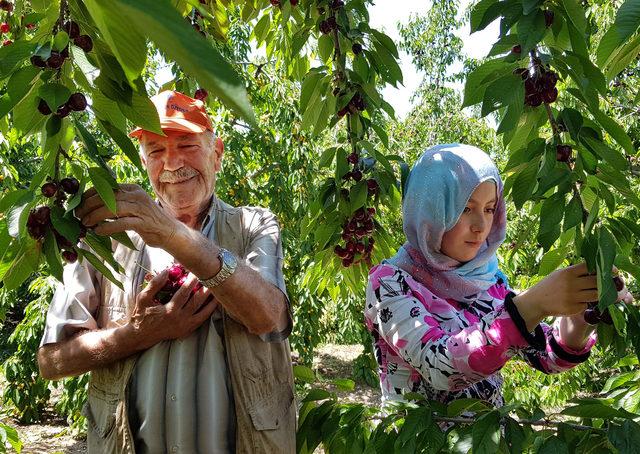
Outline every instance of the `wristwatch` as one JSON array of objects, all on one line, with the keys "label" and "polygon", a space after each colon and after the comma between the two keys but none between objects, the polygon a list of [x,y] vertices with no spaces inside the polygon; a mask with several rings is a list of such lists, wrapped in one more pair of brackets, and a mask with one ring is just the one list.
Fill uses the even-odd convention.
[{"label": "wristwatch", "polygon": [[214,288],[220,285],[229,277],[233,274],[237,266],[237,259],[231,252],[221,247],[218,256],[221,262],[221,268],[213,277],[206,279],[198,279],[201,285],[208,288]]}]

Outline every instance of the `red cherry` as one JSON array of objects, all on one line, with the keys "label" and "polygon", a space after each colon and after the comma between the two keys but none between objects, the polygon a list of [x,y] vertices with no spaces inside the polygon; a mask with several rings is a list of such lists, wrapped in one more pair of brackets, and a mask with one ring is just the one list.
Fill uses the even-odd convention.
[{"label": "red cherry", "polygon": [[554,12],[551,10],[545,10],[544,13],[545,25],[547,28],[551,26],[553,24],[554,18]]},{"label": "red cherry", "polygon": [[84,94],[78,92],[71,95],[67,103],[72,111],[84,111],[87,106],[87,102],[86,98]]},{"label": "red cherry", "polygon": [[359,170],[354,170],[351,175],[353,179],[357,182],[361,180],[363,175],[361,171]]},{"label": "red cherry", "polygon": [[68,21],[63,25],[62,29],[67,32],[68,35],[70,39],[74,39],[80,35],[80,28],[78,24],[74,21]]},{"label": "red cherry", "polygon": [[0,9],[8,12],[12,12],[13,10],[13,4],[7,0],[1,0],[0,3]]},{"label": "red cherry", "polygon": [[3,42],[3,46],[7,46],[12,44],[13,42],[12,40],[8,39],[4,41]]},{"label": "red cherry", "polygon": [[594,325],[598,324],[601,320],[601,315],[599,309],[596,307],[592,308],[590,308],[585,310],[583,317],[585,321],[589,324]]},{"label": "red cherry", "polygon": [[624,287],[624,281],[618,276],[614,276],[613,279],[616,290],[618,292],[622,291]]},{"label": "red cherry", "polygon": [[556,155],[557,161],[564,162],[569,162],[572,152],[572,148],[568,145],[564,144],[562,145],[558,145],[556,148]]},{"label": "red cherry", "polygon": [[52,112],[48,105],[44,99],[40,99],[38,106],[38,111],[43,115],[48,115],[52,113]]},{"label": "red cherry", "polygon": [[522,51],[521,45],[516,45],[512,47],[512,52],[515,54],[520,54]]},{"label": "red cherry", "polygon": [[359,155],[355,152],[353,152],[347,156],[347,161],[352,164],[357,164],[359,160]]},{"label": "red cherry", "polygon": [[207,98],[208,94],[207,90],[206,90],[203,88],[199,88],[195,91],[194,98],[203,101]]},{"label": "red cherry", "polygon": [[67,193],[68,194],[74,194],[78,192],[79,188],[79,182],[76,178],[72,177],[68,177],[61,180],[60,181],[60,186],[62,187],[63,191]]},{"label": "red cherry", "polygon": [[73,263],[77,261],[78,257],[78,255],[76,251],[72,250],[66,250],[61,253],[64,260],[68,263]]},{"label": "red cherry", "polygon": [[45,197],[49,198],[53,197],[56,193],[58,189],[58,185],[54,182],[48,182],[44,184],[43,184],[41,188],[41,192]]},{"label": "red cherry", "polygon": [[74,39],[74,44],[79,47],[86,53],[91,51],[93,47],[93,43],[91,38],[87,35],[80,35]]},{"label": "red cherry", "polygon": [[8,23],[4,22],[0,24],[0,32],[3,33],[8,33],[10,30],[10,26]]}]

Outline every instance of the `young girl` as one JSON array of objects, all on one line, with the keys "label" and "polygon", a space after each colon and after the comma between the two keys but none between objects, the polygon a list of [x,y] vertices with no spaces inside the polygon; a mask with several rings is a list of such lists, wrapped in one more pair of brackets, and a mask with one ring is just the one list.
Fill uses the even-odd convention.
[{"label": "young girl", "polygon": [[[500,369],[516,354],[535,368],[546,373],[562,372],[586,360],[596,340],[593,327],[584,321],[583,314],[588,302],[598,300],[596,276],[588,274],[585,263],[553,272],[533,287],[517,296],[509,290],[505,277],[498,268],[496,251],[505,238],[506,220],[503,185],[497,169],[487,154],[474,147],[456,144],[432,147],[421,156],[410,173],[403,202],[403,226],[407,241],[395,256],[370,269],[366,298],[365,321],[373,337],[375,354],[378,361],[383,400],[400,400],[405,392],[417,392],[428,398],[446,403],[459,398],[479,398],[498,406],[502,405]],[[540,322],[546,316],[560,316],[551,327]],[[618,297],[630,299],[625,288]]]}]

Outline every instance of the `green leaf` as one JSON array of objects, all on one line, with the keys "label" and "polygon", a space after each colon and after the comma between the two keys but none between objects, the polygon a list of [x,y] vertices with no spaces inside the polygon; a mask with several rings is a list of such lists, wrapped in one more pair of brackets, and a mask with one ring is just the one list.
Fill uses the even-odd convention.
[{"label": "green leaf", "polygon": [[491,408],[483,401],[478,399],[468,398],[460,398],[462,399],[457,399],[450,403],[447,407],[447,416],[451,417],[455,417],[465,412],[473,412],[475,413],[487,411]]},{"label": "green leaf", "polygon": [[538,43],[541,41],[547,31],[545,24],[545,20],[543,12],[539,9],[538,9],[533,12],[523,17],[518,23],[518,38],[522,48],[522,52],[527,52],[531,49]]},{"label": "green leaf", "polygon": [[581,223],[583,214],[581,201],[579,197],[574,196],[570,201],[565,210],[564,220],[563,227],[563,231],[566,231],[580,224]]},{"label": "green leaf", "polygon": [[55,229],[68,240],[74,244],[77,243],[80,232],[80,222],[69,213],[65,214],[64,210],[54,205],[51,209],[51,221]]},{"label": "green leaf", "polygon": [[312,369],[308,367],[301,365],[293,365],[293,373],[295,378],[306,383],[312,383],[316,381],[316,376]]},{"label": "green leaf", "polygon": [[500,13],[505,2],[496,0],[480,0],[472,9],[470,17],[470,32],[473,33],[484,29],[494,20],[500,16]]},{"label": "green leaf", "polygon": [[16,67],[29,58],[35,48],[35,43],[20,39],[10,45],[0,47],[0,80],[4,79],[12,73]]},{"label": "green leaf", "polygon": [[525,168],[518,173],[515,177],[514,185],[513,185],[511,193],[512,198],[517,209],[521,209],[524,204],[531,196],[535,188],[536,178],[539,168],[539,160],[535,159],[528,163]]},{"label": "green leaf", "polygon": [[[302,402],[309,402],[323,400],[331,398],[332,394],[326,390],[314,388],[310,390],[307,394],[302,400]],[[301,379],[297,374],[295,377]]]},{"label": "green leaf", "polygon": [[61,282],[63,282],[63,268],[60,256],[60,254],[55,237],[51,229],[48,229],[45,238],[43,246],[46,260],[51,274],[52,275]]},{"label": "green leaf", "polygon": [[352,380],[344,378],[340,379],[335,379],[331,382],[341,391],[350,391],[348,392],[354,391],[355,387],[355,382]]},{"label": "green leaf", "polygon": [[604,226],[599,229],[598,242],[598,249],[597,274],[599,301],[599,307],[603,309],[616,301],[617,293],[613,282],[612,271],[616,255],[616,243],[614,237]]},{"label": "green leaf", "polygon": [[334,48],[334,44],[332,36],[329,34],[323,35],[318,39],[318,52],[321,62],[328,62],[333,52]]},{"label": "green leaf", "polygon": [[117,232],[119,233],[112,234],[111,237],[112,238],[122,244],[128,248],[132,250],[138,250],[127,233],[128,232]]},{"label": "green leaf", "polygon": [[183,71],[196,79],[200,85],[214,94],[228,107],[244,118],[252,127],[257,125],[243,82],[233,68],[222,56],[219,51],[192,27],[172,5],[169,0],[99,0],[102,6],[113,10],[115,20],[126,18],[139,30],[144,30],[144,36],[151,40],[170,60],[175,61]]},{"label": "green leaf", "polygon": [[612,424],[609,428],[607,436],[612,445],[617,449],[620,454],[640,454],[640,425],[634,421],[626,420],[622,425]]},{"label": "green leaf", "polygon": [[540,215],[540,223],[538,235],[538,240],[542,245],[544,250],[548,250],[553,244],[560,234],[560,225],[564,212],[564,194],[557,192],[543,202]]},{"label": "green leaf", "polygon": [[109,237],[99,236],[89,229],[83,241],[103,260],[109,264],[113,269],[121,273],[124,271],[121,265],[113,258],[112,244]]},{"label": "green leaf", "polygon": [[603,401],[598,401],[594,399],[591,399],[580,402],[576,405],[565,408],[560,412],[564,415],[585,418],[600,418],[608,420],[618,417],[627,417],[627,413],[622,410],[619,410],[608,405]]},{"label": "green leaf", "polygon": [[319,71],[311,70],[305,77],[302,84],[299,105],[299,112],[304,113],[308,107],[308,104],[312,96],[315,92],[318,84],[325,74]]},{"label": "green leaf", "polygon": [[40,70],[33,66],[26,66],[13,73],[9,79],[6,86],[6,91],[0,98],[0,118],[4,117],[12,109],[27,95],[32,88],[36,78],[40,74]]},{"label": "green leaf", "polygon": [[569,454],[569,450],[566,443],[562,440],[556,436],[551,435],[553,436],[547,437],[538,450],[536,454]]},{"label": "green leaf", "polygon": [[379,31],[374,29],[370,29],[371,34],[375,37],[376,41],[383,45],[390,54],[397,59],[399,58],[399,55],[396,44],[393,41],[389,36]]},{"label": "green leaf", "polygon": [[628,154],[635,155],[635,148],[630,138],[621,126],[617,122],[601,111],[600,111],[598,107],[587,104],[588,109],[591,112],[595,119],[611,136]]},{"label": "green leaf", "polygon": [[368,190],[366,181],[363,179],[351,187],[350,191],[351,211],[353,212],[359,208],[365,205],[367,198]]},{"label": "green leaf", "polygon": [[105,277],[114,284],[121,289],[124,290],[121,282],[115,278],[113,274],[102,261],[91,252],[85,249],[78,249],[79,256],[84,258],[88,260],[91,265]]},{"label": "green leaf", "polygon": [[587,26],[587,21],[585,15],[585,9],[581,4],[579,0],[563,0],[561,4],[566,12],[566,17],[568,21],[570,21],[581,34],[585,34]]},{"label": "green leaf", "polygon": [[628,163],[626,159],[622,154],[606,145],[606,144],[598,140],[587,137],[583,137],[582,140],[589,148],[593,152],[612,166],[615,170],[625,171],[628,167]]},{"label": "green leaf", "polygon": [[557,269],[563,263],[569,252],[569,249],[565,247],[554,249],[547,251],[541,259],[539,268],[538,273],[541,276],[545,276],[549,274],[553,271]]},{"label": "green leaf", "polygon": [[326,149],[325,149],[321,155],[318,163],[318,167],[321,168],[329,167],[333,163],[336,153],[337,148],[335,147],[331,147]]},{"label": "green leaf", "polygon": [[426,407],[420,407],[416,409],[410,409],[399,432],[395,445],[397,452],[408,451],[408,447],[404,445],[409,441],[415,441],[415,437],[429,427],[432,417],[430,409]]},{"label": "green leaf", "polygon": [[498,58],[499,59],[488,60],[477,68],[467,76],[465,84],[464,94],[463,107],[467,107],[479,103],[483,100],[484,94],[487,87],[493,81],[490,77],[494,74],[500,74],[511,71],[518,65],[505,63],[504,59]]},{"label": "green leaf", "polygon": [[597,61],[600,66],[604,66],[614,49],[620,46],[631,36],[636,33],[640,24],[640,2],[637,0],[626,0],[617,10],[615,22],[605,34],[597,50]]},{"label": "green leaf", "polygon": [[[157,110],[146,94],[143,87],[139,87],[139,91],[143,94],[132,92],[129,98],[120,98],[116,99],[120,111],[135,125],[143,129],[160,135],[164,135],[161,126]],[[137,79],[138,84],[142,84],[141,79]]]},{"label": "green leaf", "polygon": [[496,80],[487,86],[483,97],[481,115],[485,116],[494,111],[502,107],[509,106],[516,106],[517,115],[514,121],[514,126],[520,116],[525,97],[524,86],[520,77],[511,73]]},{"label": "green leaf", "polygon": [[564,125],[571,136],[573,140],[578,141],[578,135],[583,124],[583,119],[581,113],[575,109],[571,108],[564,108],[558,117],[558,121]]},{"label": "green leaf", "polygon": [[478,418],[474,425],[472,427],[473,449],[473,454],[494,454],[497,452],[501,436],[500,417],[500,413],[496,410],[492,410],[492,411]]},{"label": "green leaf", "polygon": [[19,251],[16,256],[11,265],[4,275],[2,279],[5,289],[10,291],[16,289],[37,269],[40,259],[40,252],[41,244],[36,242],[29,241],[22,243]]},{"label": "green leaf", "polygon": [[140,172],[146,172],[142,164],[138,150],[128,136],[119,129],[107,121],[103,121],[99,120],[98,122],[102,128],[102,129],[106,131],[116,143],[131,162],[133,164],[137,167]]},{"label": "green leaf", "polygon": [[59,30],[54,37],[53,44],[53,49],[57,51],[61,51],[68,45],[69,41],[69,35],[63,30]]},{"label": "green leaf", "polygon": [[83,142],[88,155],[95,163],[102,167],[106,167],[107,165],[104,159],[100,154],[96,141],[92,134],[88,131],[80,121],[76,121],[75,124],[76,130],[78,131]]},{"label": "green leaf", "polygon": [[46,102],[50,109],[54,112],[63,104],[67,102],[71,94],[70,90],[65,86],[61,84],[52,82],[53,83],[47,83],[40,87],[37,94]]},{"label": "green leaf", "polygon": [[89,177],[101,198],[104,202],[107,208],[115,215],[117,210],[116,200],[115,198],[114,189],[117,189],[117,185],[110,174],[102,168],[98,167],[92,167],[88,169]]},{"label": "green leaf", "polygon": [[32,191],[25,189],[17,189],[9,192],[5,192],[0,199],[0,213],[4,213],[9,209],[18,206],[23,205],[32,201],[34,196]]}]

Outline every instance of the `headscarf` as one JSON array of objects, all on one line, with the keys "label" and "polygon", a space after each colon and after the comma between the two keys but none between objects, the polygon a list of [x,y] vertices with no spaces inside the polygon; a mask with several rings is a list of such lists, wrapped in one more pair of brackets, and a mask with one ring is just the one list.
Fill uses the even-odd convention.
[{"label": "headscarf", "polygon": [[[460,144],[445,144],[435,146],[425,151],[412,168],[407,181],[403,202],[403,228],[407,241],[394,257],[386,261],[403,269],[426,286],[436,295],[445,298],[452,298],[458,301],[472,301],[478,293],[491,287],[496,281],[496,276],[499,272],[496,251],[505,238],[506,230],[506,214],[503,193],[503,184],[497,168],[488,155],[476,147]],[[497,189],[497,200],[495,212],[489,235],[472,260],[462,263],[440,252],[443,234],[455,226],[474,190],[483,182],[489,180],[495,181]]]}]

